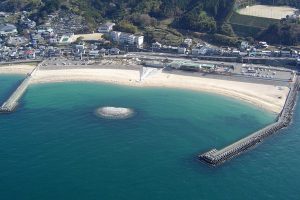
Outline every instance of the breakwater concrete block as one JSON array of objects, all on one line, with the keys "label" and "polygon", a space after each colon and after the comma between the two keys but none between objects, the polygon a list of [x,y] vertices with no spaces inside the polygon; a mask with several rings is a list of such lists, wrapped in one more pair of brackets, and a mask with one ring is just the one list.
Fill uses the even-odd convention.
[{"label": "breakwater concrete block", "polygon": [[238,141],[228,146],[227,146],[220,150],[214,149],[199,155],[199,159],[204,162],[210,165],[215,166],[219,165],[234,157],[239,155],[245,151],[246,151],[262,141],[269,136],[275,133],[281,129],[288,126],[291,123],[293,115],[293,111],[296,104],[299,88],[300,90],[300,80],[298,76],[297,76],[294,83],[291,86],[289,93],[282,111],[279,115],[276,122]]}]

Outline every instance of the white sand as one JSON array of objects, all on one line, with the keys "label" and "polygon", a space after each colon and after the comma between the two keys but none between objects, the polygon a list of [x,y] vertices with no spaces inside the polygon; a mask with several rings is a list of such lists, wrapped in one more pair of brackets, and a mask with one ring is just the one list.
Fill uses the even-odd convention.
[{"label": "white sand", "polygon": [[20,64],[16,65],[0,65],[0,74],[23,74],[21,75],[29,73],[36,67],[33,65],[23,64]]},{"label": "white sand", "polygon": [[261,17],[277,19],[285,18],[287,15],[291,15],[295,13],[297,10],[298,9],[286,6],[277,6],[259,5],[252,5],[254,6],[249,6],[245,8],[238,10],[238,14],[239,13],[243,15],[247,15]]},{"label": "white sand", "polygon": [[283,107],[290,88],[284,87],[280,91],[277,86],[239,82],[233,81],[212,79],[208,78],[169,74],[167,73],[158,73],[146,78],[143,82],[139,82],[140,75],[138,70],[103,69],[64,69],[62,70],[45,70],[37,71],[31,83],[63,82],[66,81],[77,81],[100,82],[104,82],[118,84],[141,87],[162,87],[186,89],[201,91],[211,92],[224,95],[248,102],[262,108],[272,112],[279,113]]}]

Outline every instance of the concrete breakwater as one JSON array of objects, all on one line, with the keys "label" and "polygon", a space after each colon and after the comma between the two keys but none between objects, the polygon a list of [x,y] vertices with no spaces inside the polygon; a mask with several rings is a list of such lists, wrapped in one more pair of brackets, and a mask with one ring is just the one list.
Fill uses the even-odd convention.
[{"label": "concrete breakwater", "polygon": [[15,109],[18,104],[19,99],[20,99],[25,92],[29,84],[31,76],[29,74],[18,87],[12,94],[7,101],[6,100],[0,108],[0,112],[11,112]]},{"label": "concrete breakwater", "polygon": [[219,165],[232,158],[238,155],[259,143],[265,138],[275,133],[279,130],[289,125],[292,119],[293,115],[293,111],[297,100],[297,96],[300,86],[300,81],[299,76],[295,77],[295,82],[291,85],[290,91],[286,100],[285,105],[281,113],[280,113],[276,122],[267,126],[264,128],[228,146],[227,146],[220,150],[214,149],[199,155],[199,159],[210,165],[214,166]]},{"label": "concrete breakwater", "polygon": [[35,72],[37,71],[39,66],[38,66],[30,73],[26,76],[26,77],[13,93],[11,95],[2,105],[0,108],[0,113],[9,113],[14,111],[18,104],[19,100],[23,95],[28,87],[30,83],[30,81]]}]

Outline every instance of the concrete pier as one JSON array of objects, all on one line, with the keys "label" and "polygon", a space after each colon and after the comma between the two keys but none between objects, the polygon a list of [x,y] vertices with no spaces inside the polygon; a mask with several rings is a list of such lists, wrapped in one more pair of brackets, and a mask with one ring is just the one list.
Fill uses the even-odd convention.
[{"label": "concrete pier", "polygon": [[214,166],[219,165],[232,158],[238,155],[259,143],[264,139],[269,136],[275,133],[279,130],[289,125],[292,119],[293,113],[294,108],[297,100],[297,96],[300,86],[300,78],[296,75],[295,81],[292,85],[283,109],[278,118],[276,122],[240,140],[228,146],[227,146],[220,150],[214,149],[199,155],[199,159],[210,165]]},{"label": "concrete pier", "polygon": [[39,66],[39,64],[31,73],[27,74],[27,76],[26,77],[18,87],[11,95],[2,105],[0,108],[0,113],[9,113],[14,111],[18,104],[19,100],[23,95],[28,87],[30,83],[30,81],[35,72],[38,70]]}]

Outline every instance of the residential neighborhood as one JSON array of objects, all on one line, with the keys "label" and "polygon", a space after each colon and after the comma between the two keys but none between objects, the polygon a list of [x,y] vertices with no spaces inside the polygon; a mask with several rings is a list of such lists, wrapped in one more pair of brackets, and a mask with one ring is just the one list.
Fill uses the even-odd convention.
[{"label": "residential neighborhood", "polygon": [[[0,24],[0,60],[5,62],[13,60],[24,59],[41,59],[49,57],[56,57],[65,56],[77,59],[89,58],[90,59],[97,59],[103,56],[111,54],[113,55],[136,51],[153,52],[169,53],[187,55],[194,57],[202,56],[241,57],[251,57],[266,58],[270,57],[295,58],[299,64],[300,51],[289,48],[270,48],[267,42],[261,41],[255,44],[251,44],[247,41],[242,41],[239,48],[227,47],[219,47],[191,38],[185,38],[179,46],[172,46],[168,44],[163,44],[157,41],[149,44],[145,42],[145,36],[141,34],[134,34],[115,30],[116,24],[108,21],[99,25],[97,29],[91,32],[86,26],[83,18],[71,13],[57,13],[48,16],[48,21],[41,25],[29,19],[26,12],[22,12],[17,16],[21,16],[18,24],[4,23]],[[2,13],[0,18],[5,18],[16,15],[13,13]]]}]

